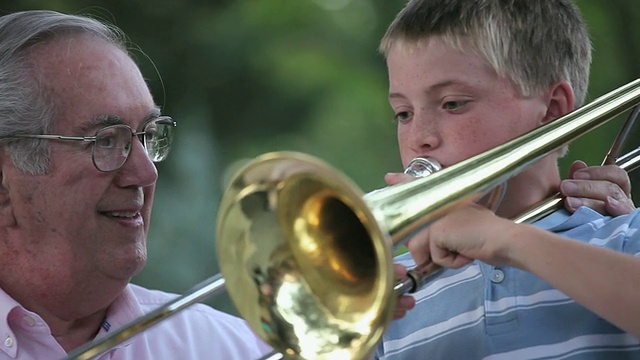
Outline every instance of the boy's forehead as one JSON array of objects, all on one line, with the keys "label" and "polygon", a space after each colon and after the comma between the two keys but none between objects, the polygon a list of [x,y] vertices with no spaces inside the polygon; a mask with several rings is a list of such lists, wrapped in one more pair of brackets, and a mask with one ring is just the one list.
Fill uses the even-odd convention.
[{"label": "boy's forehead", "polygon": [[397,52],[403,55],[413,55],[418,52],[426,50],[430,52],[447,51],[451,51],[452,50],[472,56],[478,56],[480,55],[477,50],[477,46],[473,44],[472,40],[464,37],[460,38],[456,37],[454,38],[441,35],[435,35],[418,39],[408,38],[399,38],[395,40],[389,48],[387,55],[392,52]]},{"label": "boy's forehead", "polygon": [[453,38],[440,35],[418,40],[410,39],[400,39],[393,44],[389,49],[386,57],[388,66],[392,62],[394,58],[414,58],[422,56],[428,56],[431,58],[436,58],[441,57],[449,60],[452,56],[459,61],[468,61],[471,63],[481,64],[481,67],[495,73],[501,77],[508,77],[504,70],[500,70],[498,66],[495,62],[500,60],[492,59],[495,61],[490,60],[491,55],[483,53],[480,48],[472,39],[464,37],[458,38]]},{"label": "boy's forehead", "polygon": [[449,64],[449,59],[454,59],[457,61],[463,61],[478,62],[490,65],[484,56],[480,54],[472,48],[462,48],[453,44],[442,37],[429,37],[431,38],[418,40],[401,40],[397,42],[390,47],[386,57],[389,66],[395,59],[412,59],[416,61],[421,58],[426,59],[445,59],[444,62]]},{"label": "boy's forehead", "polygon": [[395,46],[387,58],[387,63],[389,86],[389,98],[402,97],[411,94],[437,94],[443,91],[453,90],[474,93],[481,93],[489,91],[489,87],[496,86],[510,93],[522,94],[519,86],[507,76],[500,73],[483,58],[472,51],[462,51],[434,38],[431,42],[421,43],[411,42]]}]

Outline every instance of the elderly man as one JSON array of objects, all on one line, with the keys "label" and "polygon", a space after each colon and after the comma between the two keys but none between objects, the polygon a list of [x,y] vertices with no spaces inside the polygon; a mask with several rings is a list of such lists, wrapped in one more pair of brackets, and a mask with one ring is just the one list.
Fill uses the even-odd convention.
[{"label": "elderly man", "polygon": [[[158,175],[154,162],[163,160],[168,154],[175,122],[161,114],[137,66],[126,51],[123,34],[116,28],[86,17],[66,15],[50,11],[28,11],[0,17],[0,172],[2,179],[0,187],[0,318],[0,359],[61,359],[70,351],[94,339],[103,337],[175,296],[128,283],[146,262],[146,243],[155,186]],[[196,305],[114,348],[102,357],[106,359],[252,359],[262,355],[270,349],[253,334],[243,321],[203,305]]]}]

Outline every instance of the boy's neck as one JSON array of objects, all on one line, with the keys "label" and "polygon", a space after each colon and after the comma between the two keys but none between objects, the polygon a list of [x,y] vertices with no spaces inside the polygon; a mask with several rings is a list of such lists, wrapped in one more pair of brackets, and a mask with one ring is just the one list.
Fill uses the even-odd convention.
[{"label": "boy's neck", "polygon": [[555,156],[547,156],[534,164],[524,171],[510,179],[507,183],[507,187],[502,201],[499,207],[496,211],[496,215],[506,218],[515,218],[537,203],[551,196],[557,192],[561,181],[557,165],[557,161]]}]

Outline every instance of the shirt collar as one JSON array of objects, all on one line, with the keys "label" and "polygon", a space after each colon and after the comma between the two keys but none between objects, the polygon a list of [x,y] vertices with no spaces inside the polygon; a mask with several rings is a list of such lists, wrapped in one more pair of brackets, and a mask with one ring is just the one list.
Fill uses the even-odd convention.
[{"label": "shirt collar", "polygon": [[569,213],[566,209],[560,209],[541,219],[533,223],[537,227],[554,232],[566,231],[584,224],[586,222],[590,222],[606,217],[591,208],[583,206],[576,210],[573,214]]},{"label": "shirt collar", "polygon": [[[143,311],[139,304],[130,283],[115,300],[108,309],[106,318],[103,323],[102,326],[95,339],[100,339],[119,329],[144,315]],[[131,338],[118,345],[117,347],[121,347],[128,346],[131,342]]]},{"label": "shirt collar", "polygon": [[[102,327],[94,339],[99,339],[126,325],[144,315],[144,313],[138,302],[130,283],[117,298],[108,309],[106,318]],[[18,345],[15,334],[10,326],[16,318],[20,318],[26,314],[40,318],[37,314],[31,312],[26,309],[2,289],[0,287],[0,349],[12,358],[16,358]],[[131,338],[113,348],[127,347],[131,342]],[[8,338],[12,342],[12,346],[4,346]]]},{"label": "shirt collar", "polygon": [[[14,333],[10,326],[10,317],[15,316],[16,312],[26,312],[27,310],[23,307],[3,290],[0,287],[0,349],[12,358],[16,358],[17,352],[18,344]],[[7,346],[7,342],[12,342],[11,346]]]}]

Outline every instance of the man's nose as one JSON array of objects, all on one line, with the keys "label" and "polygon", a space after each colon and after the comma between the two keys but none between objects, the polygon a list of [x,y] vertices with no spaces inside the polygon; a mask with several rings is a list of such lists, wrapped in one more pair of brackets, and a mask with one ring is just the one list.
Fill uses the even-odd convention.
[{"label": "man's nose", "polygon": [[132,137],[131,149],[128,157],[121,169],[117,170],[120,172],[119,176],[120,186],[139,186],[144,187],[152,185],[157,181],[158,175],[156,167],[152,160],[150,158],[143,144],[137,136]]}]

